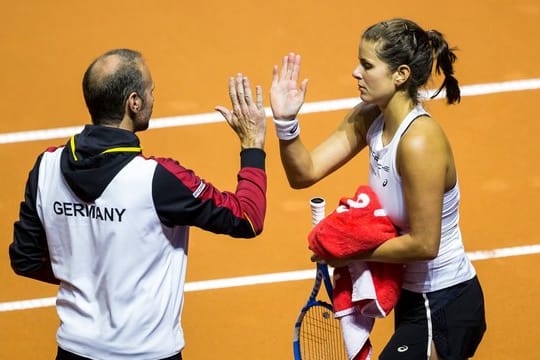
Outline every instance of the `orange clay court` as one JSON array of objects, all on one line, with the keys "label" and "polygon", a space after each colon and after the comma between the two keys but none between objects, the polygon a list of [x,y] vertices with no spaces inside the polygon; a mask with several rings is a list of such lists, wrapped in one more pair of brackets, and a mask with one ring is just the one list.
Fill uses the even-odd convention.
[{"label": "orange clay court", "polygon": [[[92,59],[110,48],[125,47],[141,50],[149,65],[155,82],[154,128],[140,134],[145,154],[174,157],[223,190],[233,190],[239,159],[238,139],[218,115],[185,116],[212,113],[215,105],[229,105],[227,79],[241,71],[263,87],[267,107],[272,68],[289,50],[303,55],[302,77],[310,78],[306,102],[317,105],[300,117],[303,141],[311,147],[334,128],[347,111],[345,107],[329,101],[359,98],[351,73],[357,61],[357,45],[361,32],[370,24],[391,17],[409,17],[425,28],[439,29],[459,51],[456,72],[464,91],[461,105],[448,107],[440,100],[428,101],[427,108],[444,127],[453,145],[462,193],[461,222],[466,249],[471,255],[485,291],[488,329],[475,359],[540,359],[539,349],[540,239],[538,232],[540,189],[538,141],[540,131],[537,110],[540,99],[539,36],[540,3],[536,0],[464,1],[443,2],[382,0],[377,2],[284,0],[264,1],[245,0],[188,2],[159,0],[150,2],[116,1],[4,1],[0,33],[3,55],[0,60],[1,86],[0,160],[4,164],[0,197],[0,225],[2,248],[0,255],[0,359],[53,359],[56,352],[55,334],[58,322],[54,306],[46,302],[56,295],[56,287],[13,275],[9,265],[8,249],[28,173],[37,155],[49,145],[62,145],[71,134],[69,129],[39,141],[33,134],[16,132],[77,127],[89,122],[80,87],[83,72]],[[292,359],[292,333],[294,321],[312,286],[311,277],[292,278],[295,271],[312,270],[306,237],[311,225],[308,199],[316,194],[327,198],[327,210],[367,180],[368,163],[364,153],[318,185],[305,190],[292,190],[287,184],[280,160],[273,127],[269,122],[267,139],[268,209],[264,233],[253,240],[237,240],[192,229],[183,322],[187,346],[182,353],[187,360],[228,359]],[[371,337],[376,355],[392,332],[393,316],[377,321]],[[252,283],[269,273],[270,282]],[[242,280],[231,285],[228,279]]]}]

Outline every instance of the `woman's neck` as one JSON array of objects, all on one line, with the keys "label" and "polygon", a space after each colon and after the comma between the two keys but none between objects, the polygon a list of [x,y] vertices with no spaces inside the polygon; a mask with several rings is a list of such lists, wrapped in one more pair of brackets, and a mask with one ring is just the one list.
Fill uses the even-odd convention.
[{"label": "woman's neck", "polygon": [[380,107],[384,118],[383,141],[386,145],[392,139],[395,133],[407,115],[413,110],[416,105],[409,97],[396,93],[384,107]]}]

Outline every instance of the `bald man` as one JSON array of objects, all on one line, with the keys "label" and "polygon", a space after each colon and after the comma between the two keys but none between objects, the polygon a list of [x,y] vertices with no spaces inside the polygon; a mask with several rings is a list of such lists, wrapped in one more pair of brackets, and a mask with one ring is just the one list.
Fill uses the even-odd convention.
[{"label": "bald man", "polygon": [[12,268],[19,275],[59,285],[56,305],[60,323],[57,333],[58,352],[57,359],[181,359],[184,337],[180,321],[187,260],[188,232],[190,226],[238,238],[251,238],[261,234],[266,210],[266,180],[264,143],[266,129],[261,87],[257,86],[253,97],[248,79],[241,74],[229,79],[229,91],[233,112],[224,107],[216,107],[239,137],[241,147],[237,192],[222,192],[173,159],[143,156],[137,132],[147,130],[152,111],[154,82],[141,53],[126,49],[116,49],[101,55],[88,68],[83,77],[83,92],[92,123],[68,140],[64,146],[49,148],[38,157],[28,179],[18,221],[14,225],[14,237],[9,249]]}]

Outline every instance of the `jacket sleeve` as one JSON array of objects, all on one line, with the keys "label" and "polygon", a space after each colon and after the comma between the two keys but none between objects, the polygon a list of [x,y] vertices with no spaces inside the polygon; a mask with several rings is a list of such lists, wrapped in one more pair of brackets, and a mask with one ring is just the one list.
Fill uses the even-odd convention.
[{"label": "jacket sleeve", "polygon": [[233,237],[244,238],[250,238],[254,237],[262,232],[266,209],[266,197],[267,179],[265,169],[265,152],[259,149],[245,149],[240,153],[241,165],[237,177],[237,186],[235,192],[223,191],[218,190],[214,185],[200,178],[192,171],[181,166],[177,161],[171,159],[155,158],[158,163],[153,181],[153,196],[156,209],[161,221],[167,226],[180,225],[195,226],[219,234],[227,234]]},{"label": "jacket sleeve", "polygon": [[38,158],[33,168],[30,172],[27,180],[24,199],[20,205],[19,218],[14,224],[13,241],[9,247],[9,253],[11,266],[15,273],[19,275],[50,283],[58,284],[59,282],[54,276],[50,261],[45,232],[37,213],[36,206],[36,199],[39,171],[39,166],[41,161],[42,155]]}]

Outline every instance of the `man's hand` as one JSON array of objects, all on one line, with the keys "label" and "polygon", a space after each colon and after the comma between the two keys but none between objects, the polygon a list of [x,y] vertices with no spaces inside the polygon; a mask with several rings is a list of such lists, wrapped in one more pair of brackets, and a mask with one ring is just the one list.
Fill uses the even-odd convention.
[{"label": "man's hand", "polygon": [[253,97],[248,78],[239,73],[236,77],[229,78],[229,94],[232,106],[232,111],[222,106],[218,106],[214,109],[222,114],[231,128],[236,132],[240,140],[242,149],[253,148],[257,148],[264,149],[266,130],[266,117],[263,102],[262,88],[257,84],[256,89],[255,100]]}]

